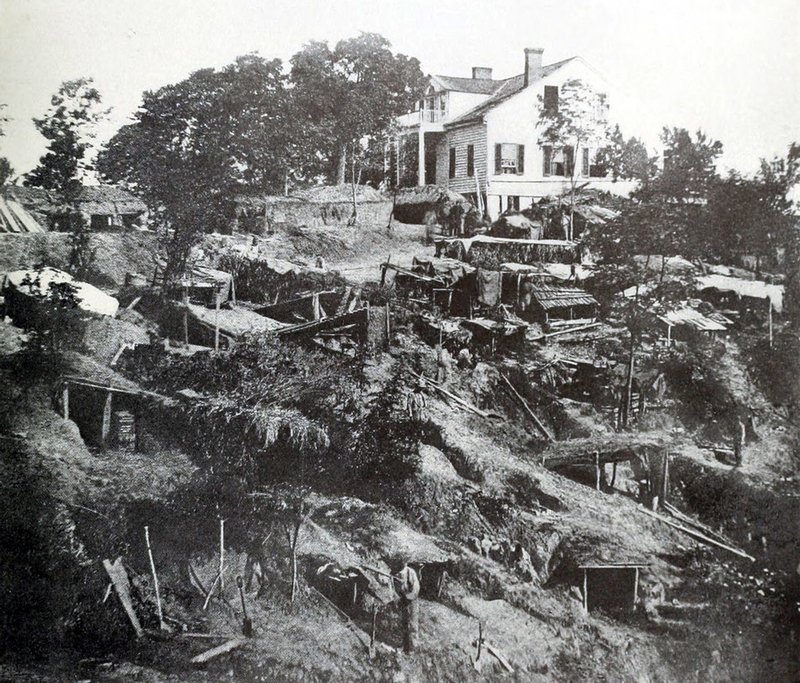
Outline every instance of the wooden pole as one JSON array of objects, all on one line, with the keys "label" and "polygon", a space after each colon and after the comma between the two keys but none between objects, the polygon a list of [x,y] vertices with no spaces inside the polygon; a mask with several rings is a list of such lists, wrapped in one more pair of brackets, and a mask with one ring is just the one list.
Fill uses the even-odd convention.
[{"label": "wooden pole", "polygon": [[695,539],[725,550],[751,561],[755,563],[755,558],[738,548],[724,544],[704,534],[677,523],[642,506],[637,509],[648,515],[657,519],[670,526],[687,534]]},{"label": "wooden pole", "polygon": [[663,507],[667,502],[667,496],[669,488],[669,450],[664,448],[663,455],[661,478],[661,501]]},{"label": "wooden pole", "polygon": [[595,463],[595,468],[596,490],[599,491],[601,490],[601,481],[600,458],[599,451],[595,451],[594,455]]},{"label": "wooden pole", "polygon": [[183,304],[183,320],[184,342],[187,346],[189,342],[188,321],[188,310],[189,302],[188,287],[184,287]]},{"label": "wooden pole", "polygon": [[106,396],[103,411],[101,429],[101,442],[102,448],[106,449],[110,431],[112,404],[112,398],[113,394],[110,390]]},{"label": "wooden pole", "polygon": [[378,611],[377,604],[373,604],[372,617],[372,623],[370,643],[370,657],[374,654],[375,643],[376,639],[377,613]]},{"label": "wooden pole", "polygon": [[585,611],[588,612],[588,570],[584,567],[583,596],[583,606]]},{"label": "wooden pole", "polygon": [[220,333],[219,322],[220,300],[220,296],[217,290],[215,298],[215,338],[214,345],[215,351],[219,351],[219,341]]},{"label": "wooden pole", "polygon": [[520,402],[529,416],[533,419],[535,423],[543,435],[551,442],[555,441],[554,437],[536,415],[522,396],[504,374],[500,373],[500,377],[504,380],[506,384],[511,390],[515,396]]},{"label": "wooden pole", "polygon": [[638,593],[639,573],[639,569],[637,566],[635,569],[635,581],[634,585],[633,600],[632,607],[634,610],[637,600]]},{"label": "wooden pole", "polygon": [[771,299],[768,298],[768,304],[769,310],[768,314],[769,328],[769,345],[770,349],[773,348],[773,308]]},{"label": "wooden pole", "polygon": [[225,520],[221,518],[220,521],[220,560],[219,565],[220,587],[220,594],[224,594],[224,580],[223,576],[224,564],[224,522]]},{"label": "wooden pole", "polygon": [[157,611],[159,619],[160,627],[163,630],[167,629],[164,621],[161,603],[159,585],[149,538],[149,526],[144,526],[146,544],[153,578],[154,588],[157,604]]},{"label": "wooden pole", "polygon": [[64,382],[62,390],[62,404],[63,416],[64,420],[69,420],[69,382]]}]

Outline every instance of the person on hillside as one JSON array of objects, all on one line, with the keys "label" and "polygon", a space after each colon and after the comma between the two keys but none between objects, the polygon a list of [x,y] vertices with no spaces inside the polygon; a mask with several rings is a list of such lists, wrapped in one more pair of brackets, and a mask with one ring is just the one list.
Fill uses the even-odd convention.
[{"label": "person on hillside", "polygon": [[514,568],[524,581],[529,582],[534,580],[536,574],[532,564],[530,555],[520,542],[517,542],[511,556],[511,560]]},{"label": "person on hillside", "polygon": [[418,600],[420,589],[419,579],[415,570],[409,566],[405,557],[402,561],[402,569],[396,574],[395,587],[400,598],[400,602],[403,618],[404,652],[409,653],[415,651],[419,644],[419,609]]},{"label": "person on hillside", "polygon": [[426,418],[426,414],[427,402],[421,386],[417,385],[414,390],[408,393],[406,399],[406,409],[410,418],[417,422],[423,422]]},{"label": "person on hillside", "polygon": [[737,467],[742,466],[743,450],[746,440],[746,426],[740,417],[737,417],[734,426],[734,433],[733,437],[734,443],[734,454],[735,466]]},{"label": "person on hillside", "polygon": [[437,344],[436,347],[437,373],[437,382],[445,382],[449,377],[451,365],[451,355],[444,347],[442,344]]}]

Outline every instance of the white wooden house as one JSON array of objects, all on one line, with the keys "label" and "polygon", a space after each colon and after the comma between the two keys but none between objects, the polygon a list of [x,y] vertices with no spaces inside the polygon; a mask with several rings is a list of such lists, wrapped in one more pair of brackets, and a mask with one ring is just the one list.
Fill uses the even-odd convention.
[{"label": "white wooden house", "polygon": [[412,135],[417,144],[417,184],[439,184],[466,195],[478,204],[478,191],[492,220],[507,208],[525,209],[540,197],[558,195],[569,190],[571,171],[580,184],[621,194],[629,194],[632,184],[600,177],[593,167],[597,145],[579,148],[578,160],[572,159],[571,148],[561,149],[539,144],[541,133],[539,114],[541,104],[557,107],[561,85],[568,81],[579,80],[587,84],[597,96],[597,117],[607,117],[608,87],[602,76],[579,56],[547,65],[542,64],[543,49],[529,48],[524,51],[524,73],[510,78],[494,80],[491,68],[473,67],[472,78],[431,76],[425,95],[414,111],[398,118],[400,132],[396,141],[396,171],[398,181],[405,170],[404,139]]}]

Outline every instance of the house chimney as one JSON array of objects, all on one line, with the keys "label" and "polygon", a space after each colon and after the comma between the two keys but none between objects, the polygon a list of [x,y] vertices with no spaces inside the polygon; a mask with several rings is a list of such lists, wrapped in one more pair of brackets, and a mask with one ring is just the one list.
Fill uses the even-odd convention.
[{"label": "house chimney", "polygon": [[492,68],[486,67],[479,67],[475,66],[477,67],[472,67],[472,79],[492,79]]},{"label": "house chimney", "polygon": [[542,60],[543,48],[525,48],[525,61],[524,84],[526,87],[542,78]]}]

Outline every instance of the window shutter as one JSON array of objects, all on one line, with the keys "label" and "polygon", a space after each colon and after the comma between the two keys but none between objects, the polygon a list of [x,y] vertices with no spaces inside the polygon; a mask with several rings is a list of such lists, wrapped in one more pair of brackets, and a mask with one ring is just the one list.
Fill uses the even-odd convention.
[{"label": "window shutter", "polygon": [[574,168],[574,149],[571,145],[564,148],[565,158],[565,168],[564,175],[568,177],[572,177]]},{"label": "window shutter", "polygon": [[524,174],[524,157],[525,145],[519,144],[517,151],[518,152],[517,159],[517,174],[520,175]]},{"label": "window shutter", "polygon": [[551,176],[552,146],[543,146],[543,176]]},{"label": "window shutter", "polygon": [[501,167],[502,159],[502,148],[501,144],[495,144],[495,174],[500,174],[502,171],[502,165]]},{"label": "window shutter", "polygon": [[456,174],[456,147],[451,147],[449,151],[449,177],[454,178]]}]

